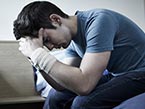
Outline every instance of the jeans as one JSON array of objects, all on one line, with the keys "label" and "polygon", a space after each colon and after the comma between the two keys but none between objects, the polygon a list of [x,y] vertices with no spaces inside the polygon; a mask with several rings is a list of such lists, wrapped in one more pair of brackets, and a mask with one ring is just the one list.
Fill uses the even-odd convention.
[{"label": "jeans", "polygon": [[145,109],[145,93],[141,93],[143,94],[140,94],[125,101],[118,106],[112,109]]},{"label": "jeans", "polygon": [[118,76],[115,77],[110,74],[106,75],[105,75],[102,77],[97,85],[91,93],[85,96],[79,96],[72,92],[67,90],[61,91],[56,91],[55,89],[51,89],[51,90],[45,102],[44,107],[43,109],[111,109],[116,106],[120,104],[122,102],[132,97],[142,93],[145,92],[145,72],[137,72],[133,73],[128,73]]}]

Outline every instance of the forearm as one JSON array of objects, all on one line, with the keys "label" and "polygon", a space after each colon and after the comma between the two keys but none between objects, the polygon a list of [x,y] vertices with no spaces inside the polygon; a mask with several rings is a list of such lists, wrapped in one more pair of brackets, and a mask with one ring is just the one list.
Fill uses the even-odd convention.
[{"label": "forearm", "polygon": [[64,89],[64,87],[63,87],[54,80],[42,70],[40,70],[40,72],[44,78],[49,84],[50,85],[55,89],[59,91],[65,90]]},{"label": "forearm", "polygon": [[68,89],[78,94],[83,93],[81,92],[85,83],[84,84],[85,76],[86,75],[83,75],[80,69],[76,67],[69,66],[59,62],[58,60],[53,66],[48,75],[52,77],[56,82],[60,84],[67,89]]},{"label": "forearm", "polygon": [[69,66],[59,62],[58,60],[53,66],[49,73],[50,76],[56,81],[60,84],[67,89],[68,89],[74,92],[79,95],[86,95],[90,93],[94,88],[99,80],[101,76],[101,75],[91,77],[89,73],[84,73],[81,69],[81,68]]},{"label": "forearm", "polygon": [[[73,91],[78,94],[86,94],[93,90],[93,89],[96,85],[100,77],[100,72],[101,74],[103,70],[101,67],[102,70],[97,70],[101,68],[95,66],[90,66],[92,65],[96,65],[98,66],[103,58],[97,58],[97,59],[101,59],[99,61],[95,62],[94,61],[95,58],[91,59],[92,56],[84,56],[82,61],[81,62],[80,68],[76,67],[69,66],[57,61],[57,59],[46,51],[43,47],[42,38],[30,39],[29,37],[24,40],[21,40],[19,44],[20,44],[19,50],[26,56],[30,58],[33,65],[34,66],[39,70],[41,70],[45,72],[41,72],[44,77],[51,86],[59,89],[61,86],[68,89]],[[91,63],[94,62],[94,63],[95,64]],[[102,62],[104,62],[103,60]],[[84,60],[86,61],[83,61]]]},{"label": "forearm", "polygon": [[[53,82],[60,84],[60,86],[61,86],[68,89],[73,91],[74,92],[78,94],[88,94],[94,88],[98,81],[100,77],[100,73],[93,75],[91,74],[90,76],[90,72],[85,72],[80,69],[82,68],[74,67],[70,66],[62,63],[56,60],[56,58],[49,54],[49,53],[42,49],[38,49],[31,58],[34,63],[34,64],[39,66],[39,69],[43,70],[45,73],[43,74],[47,80],[49,84],[54,85]],[[50,81],[50,76],[52,80],[54,80],[55,81]]]}]

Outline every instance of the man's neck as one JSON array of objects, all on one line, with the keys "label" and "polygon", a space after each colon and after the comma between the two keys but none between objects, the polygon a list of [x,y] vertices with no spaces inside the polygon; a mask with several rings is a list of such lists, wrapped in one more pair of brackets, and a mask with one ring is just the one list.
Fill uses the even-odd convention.
[{"label": "man's neck", "polygon": [[71,32],[73,38],[76,34],[77,32],[77,16],[70,16],[67,22],[67,26],[68,26]]}]

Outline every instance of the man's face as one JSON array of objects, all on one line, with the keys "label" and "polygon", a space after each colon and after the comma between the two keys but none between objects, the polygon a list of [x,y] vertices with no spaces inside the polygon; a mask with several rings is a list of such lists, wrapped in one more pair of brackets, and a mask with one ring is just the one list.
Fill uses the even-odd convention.
[{"label": "man's face", "polygon": [[54,48],[58,49],[62,47],[63,48],[67,48],[70,43],[71,39],[71,37],[72,37],[70,32],[69,29],[62,25],[63,26],[58,27],[55,29],[44,29],[42,34],[43,40],[44,47],[45,46],[50,50],[52,50]]}]

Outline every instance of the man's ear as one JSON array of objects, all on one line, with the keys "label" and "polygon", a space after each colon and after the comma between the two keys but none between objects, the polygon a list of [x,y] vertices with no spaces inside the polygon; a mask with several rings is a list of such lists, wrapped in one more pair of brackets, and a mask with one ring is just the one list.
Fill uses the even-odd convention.
[{"label": "man's ear", "polygon": [[59,15],[55,14],[51,14],[49,18],[52,23],[52,25],[56,26],[60,26],[61,24],[61,17]]}]

